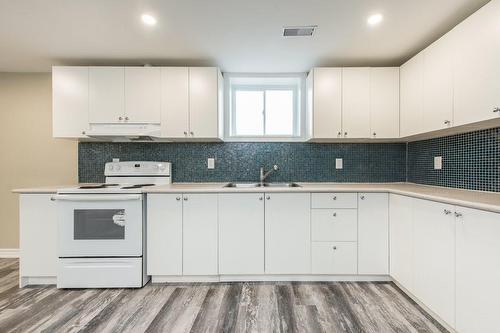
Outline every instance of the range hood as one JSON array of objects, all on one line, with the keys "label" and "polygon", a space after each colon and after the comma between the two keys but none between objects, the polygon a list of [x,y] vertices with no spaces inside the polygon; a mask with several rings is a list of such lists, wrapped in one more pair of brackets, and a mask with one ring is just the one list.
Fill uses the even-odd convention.
[{"label": "range hood", "polygon": [[90,124],[90,129],[84,134],[90,138],[104,141],[119,142],[143,142],[158,141],[160,140],[161,130],[160,125],[156,124]]}]

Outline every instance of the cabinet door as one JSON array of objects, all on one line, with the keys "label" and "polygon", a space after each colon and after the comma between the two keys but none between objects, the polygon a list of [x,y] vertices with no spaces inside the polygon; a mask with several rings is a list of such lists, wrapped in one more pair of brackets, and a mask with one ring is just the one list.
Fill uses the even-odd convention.
[{"label": "cabinet door", "polygon": [[456,258],[456,330],[461,333],[492,332],[498,331],[498,309],[500,309],[500,288],[498,284],[500,280],[500,263],[499,259],[500,249],[500,214],[459,207],[455,210],[463,215],[457,219]]},{"label": "cabinet door", "polygon": [[58,67],[52,68],[53,127],[53,136],[57,138],[81,138],[86,137],[84,133],[88,128],[89,122],[89,71],[88,67]]},{"label": "cabinet door", "polygon": [[153,67],[125,67],[125,120],[129,123],[160,123],[161,101],[161,69]]},{"label": "cabinet door", "polygon": [[239,193],[237,194],[219,194],[219,274],[264,274],[264,194],[260,193]]},{"label": "cabinet door", "polygon": [[342,125],[344,138],[369,138],[370,136],[370,68],[343,68],[342,73]]},{"label": "cabinet door", "polygon": [[370,133],[373,138],[399,138],[399,67],[391,67],[389,68],[370,68]]},{"label": "cabinet door", "polygon": [[458,40],[454,68],[454,125],[461,125],[494,118],[500,118],[500,111],[494,112],[495,108],[500,108],[500,61],[500,40],[499,36],[500,30],[499,23],[500,1],[491,1],[461,23],[454,29]]},{"label": "cabinet door", "polygon": [[312,209],[311,214],[311,237],[312,241],[357,241],[358,230],[357,227],[357,209]]},{"label": "cabinet door", "polygon": [[413,264],[413,217],[412,213],[413,209],[413,198],[391,194],[389,206],[390,232],[390,276],[412,293],[414,289]]},{"label": "cabinet door", "polygon": [[312,124],[313,138],[339,138],[342,134],[342,68],[313,68],[312,109],[313,114],[312,119]]},{"label": "cabinet door", "polygon": [[57,273],[57,210],[55,201],[50,200],[53,194],[20,194],[20,277],[26,277],[30,276],[37,277],[55,277]]},{"label": "cabinet door", "polygon": [[183,138],[187,137],[189,130],[189,69],[186,67],[165,67],[161,69],[161,94],[162,98],[161,107],[161,118],[162,136],[172,138]]},{"label": "cabinet door", "polygon": [[422,127],[423,97],[423,58],[422,53],[420,53],[401,66],[400,71],[400,137],[410,136],[421,132]]},{"label": "cabinet door", "polygon": [[423,51],[423,111],[422,132],[427,132],[442,129],[452,126],[453,116],[453,75],[452,68],[454,51],[453,34],[448,33]]},{"label": "cabinet door", "polygon": [[147,275],[182,275],[182,194],[148,194],[147,203],[147,270]]},{"label": "cabinet door", "polygon": [[310,194],[304,193],[274,193],[272,194],[266,194],[265,211],[265,269],[267,274],[310,274]]},{"label": "cabinet door", "polygon": [[313,242],[312,247],[312,274],[347,274],[352,275],[357,274],[357,242]]},{"label": "cabinet door", "polygon": [[389,210],[388,193],[367,193],[365,194],[359,194],[358,215],[358,274],[377,274],[384,275],[389,273]]},{"label": "cabinet door", "polygon": [[197,138],[218,138],[218,115],[219,105],[218,100],[219,84],[218,69],[214,67],[189,67],[189,110],[190,136]]},{"label": "cabinet door", "polygon": [[421,301],[446,322],[453,327],[455,323],[455,229],[454,206],[425,200],[414,199],[414,205],[414,267],[414,293]]},{"label": "cabinet door", "polygon": [[125,105],[124,67],[89,67],[89,123],[119,123],[124,121]]},{"label": "cabinet door", "polygon": [[185,194],[183,197],[183,275],[218,275],[217,249],[218,247],[217,198],[217,194]]}]

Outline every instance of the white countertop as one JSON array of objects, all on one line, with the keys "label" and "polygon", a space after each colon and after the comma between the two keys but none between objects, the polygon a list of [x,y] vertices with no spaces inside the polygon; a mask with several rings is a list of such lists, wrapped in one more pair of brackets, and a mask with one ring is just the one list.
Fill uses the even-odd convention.
[{"label": "white countertop", "polygon": [[[222,183],[176,183],[169,185],[165,185],[143,188],[142,193],[230,193],[293,192],[385,192],[403,195],[473,208],[496,212],[500,213],[500,193],[466,190],[424,185],[420,185],[409,183],[298,183],[302,187],[284,188],[228,188],[224,187],[228,182]],[[68,186],[49,186],[33,188],[16,189],[12,192],[19,193],[55,193],[59,190],[64,188],[78,186],[76,185]]]}]

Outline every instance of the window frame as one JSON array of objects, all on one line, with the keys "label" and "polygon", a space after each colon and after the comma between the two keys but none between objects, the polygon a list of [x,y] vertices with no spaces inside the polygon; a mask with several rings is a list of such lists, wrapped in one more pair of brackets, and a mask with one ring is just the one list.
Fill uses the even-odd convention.
[{"label": "window frame", "polygon": [[[228,74],[224,74],[225,80],[225,97],[224,120],[224,141],[247,142],[302,142],[306,141],[306,136],[305,131],[306,127],[305,102],[305,73],[273,74]],[[264,135],[236,135],[236,128],[235,99],[236,91],[262,91],[264,95],[264,111],[263,127]],[[293,133],[290,135],[269,135],[265,134],[265,129],[266,123],[265,114],[266,90],[291,90],[293,93]],[[231,83],[232,78],[240,78],[253,80],[261,78],[264,80],[276,78],[277,79],[289,78],[298,80],[297,84],[292,83],[288,84],[257,83],[253,84]]]}]

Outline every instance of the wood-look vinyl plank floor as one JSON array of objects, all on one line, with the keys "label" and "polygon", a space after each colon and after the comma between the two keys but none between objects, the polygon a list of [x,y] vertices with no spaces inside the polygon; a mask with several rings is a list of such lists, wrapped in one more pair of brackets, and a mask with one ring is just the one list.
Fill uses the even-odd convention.
[{"label": "wood-look vinyl plank floor", "polygon": [[19,265],[17,259],[0,259],[0,332],[128,332],[132,333],[149,332],[214,332],[260,332],[391,333],[438,333],[448,332],[392,283],[348,282],[315,282],[237,283],[149,284],[141,289],[88,289],[60,290],[52,286],[34,286],[22,289],[18,288],[18,275]]}]

